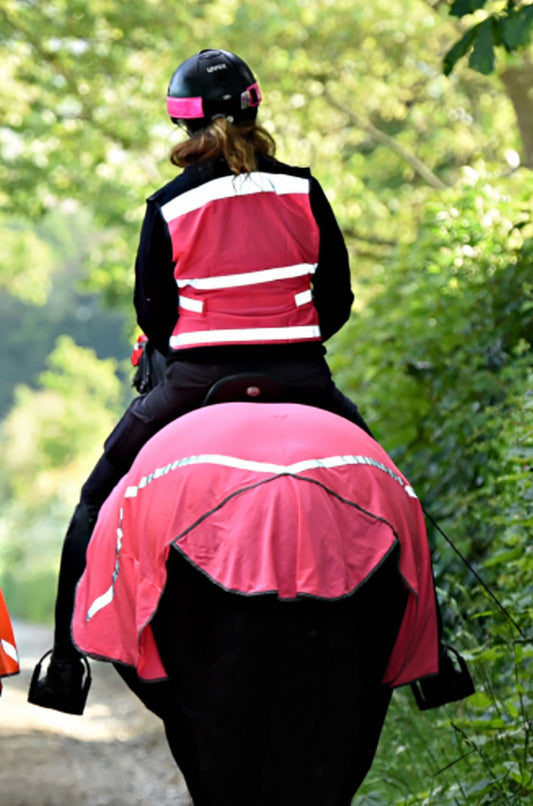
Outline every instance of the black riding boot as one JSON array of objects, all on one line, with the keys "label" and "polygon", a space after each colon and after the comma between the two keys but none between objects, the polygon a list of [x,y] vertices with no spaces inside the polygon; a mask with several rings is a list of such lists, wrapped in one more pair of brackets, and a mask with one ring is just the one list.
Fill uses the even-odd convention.
[{"label": "black riding boot", "polygon": [[[61,559],[55,610],[54,648],[44,656],[34,670],[28,699],[31,703],[61,711],[79,714],[83,712],[90,682],[90,671],[88,661],[73,645],[71,635],[71,625],[74,608],[75,590],[86,566],[86,551],[102,504],[120,479],[128,469],[130,465],[113,462],[104,452],[82,488],[80,502],[75,510],[64,540]],[[47,671],[41,679],[41,665],[47,655],[51,655]]]}]

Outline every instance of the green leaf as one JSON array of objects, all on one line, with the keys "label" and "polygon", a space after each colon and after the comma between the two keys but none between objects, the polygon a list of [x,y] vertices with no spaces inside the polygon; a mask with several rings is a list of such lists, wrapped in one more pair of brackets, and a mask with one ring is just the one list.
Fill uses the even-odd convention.
[{"label": "green leaf", "polygon": [[501,40],[507,50],[511,51],[528,43],[531,37],[531,25],[533,21],[533,6],[529,6],[519,11],[509,9],[507,15],[498,20],[498,24],[500,31]]},{"label": "green leaf", "polygon": [[490,74],[494,69],[494,49],[493,26],[493,21],[490,17],[475,28],[476,33],[474,47],[469,59],[469,66],[473,69],[485,75]]},{"label": "green leaf", "polygon": [[502,551],[496,553],[486,560],[484,564],[486,568],[501,564],[505,564],[520,557],[523,553],[523,548],[520,546]]},{"label": "green leaf", "polygon": [[482,710],[489,708],[493,703],[492,699],[485,692],[481,691],[477,691],[469,698],[469,705],[475,708]]},{"label": "green leaf", "polygon": [[446,76],[450,75],[458,60],[464,56],[472,47],[476,34],[476,29],[471,27],[463,36],[445,55],[443,61],[443,72]]},{"label": "green leaf", "polygon": [[449,13],[453,16],[461,17],[481,8],[486,4],[486,0],[454,0]]}]

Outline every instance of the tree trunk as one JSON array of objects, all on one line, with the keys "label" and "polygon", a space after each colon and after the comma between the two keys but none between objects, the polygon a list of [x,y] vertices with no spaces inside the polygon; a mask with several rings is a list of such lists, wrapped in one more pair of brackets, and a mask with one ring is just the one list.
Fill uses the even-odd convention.
[{"label": "tree trunk", "polygon": [[522,150],[521,161],[524,166],[533,169],[533,65],[526,65],[522,67],[510,67],[503,71],[500,76],[508,96],[513,104],[522,141]]}]

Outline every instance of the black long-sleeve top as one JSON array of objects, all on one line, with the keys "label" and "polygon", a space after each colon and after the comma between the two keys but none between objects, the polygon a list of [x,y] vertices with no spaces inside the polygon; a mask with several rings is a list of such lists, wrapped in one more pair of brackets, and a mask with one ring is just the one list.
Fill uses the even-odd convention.
[{"label": "black long-sleeve top", "polygon": [[[215,362],[229,362],[243,360],[271,361],[312,358],[325,354],[325,349],[320,342],[258,345],[222,345],[198,347],[169,351],[168,342],[178,317],[178,290],[174,275],[171,240],[167,224],[161,212],[162,205],[183,192],[230,172],[225,162],[221,160],[214,163],[203,162],[189,167],[148,199],[135,266],[135,281],[134,300],[138,324],[159,351],[173,359]],[[286,165],[270,157],[258,156],[258,171],[310,177],[310,205],[320,232],[320,241],[318,265],[312,279],[313,300],[318,312],[322,341],[326,340],[342,327],[349,317],[353,300],[351,286],[348,254],[343,237],[331,207],[318,181],[305,169]]]}]

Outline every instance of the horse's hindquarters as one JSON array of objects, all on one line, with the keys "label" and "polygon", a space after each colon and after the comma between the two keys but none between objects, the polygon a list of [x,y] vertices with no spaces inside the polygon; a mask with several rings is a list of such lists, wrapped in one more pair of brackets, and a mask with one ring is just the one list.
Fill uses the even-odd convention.
[{"label": "horse's hindquarters", "polygon": [[248,597],[221,590],[188,563],[177,551],[170,551],[167,586],[152,625],[162,659],[168,674],[173,698],[165,723],[170,747],[187,781],[196,806],[347,806],[371,765],[390,698],[390,689],[381,682],[404,609],[405,596],[397,569],[397,558],[394,553],[355,595],[336,601],[309,599],[279,601],[275,595]]}]

